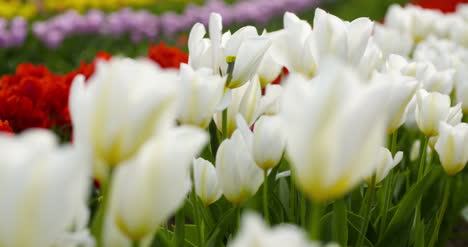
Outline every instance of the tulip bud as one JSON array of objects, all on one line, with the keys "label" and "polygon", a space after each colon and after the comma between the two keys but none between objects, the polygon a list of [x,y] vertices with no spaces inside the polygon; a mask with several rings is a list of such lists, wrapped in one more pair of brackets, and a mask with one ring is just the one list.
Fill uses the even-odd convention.
[{"label": "tulip bud", "polygon": [[181,76],[181,103],[179,109],[178,119],[180,123],[194,125],[205,129],[209,124],[218,104],[221,100],[223,96],[225,79],[217,75],[213,75],[213,72],[209,69],[203,68],[195,71],[187,64],[181,64],[180,70]]},{"label": "tulip bud", "polygon": [[208,161],[202,158],[197,158],[199,159],[194,159],[193,173],[194,179],[195,192],[201,200],[204,206],[208,206],[213,203],[217,201],[222,195],[222,191],[218,181],[218,178],[215,167]]},{"label": "tulip bud", "polygon": [[252,144],[251,140],[245,140],[240,131],[236,130],[230,139],[227,139],[222,142],[218,149],[216,157],[216,169],[218,176],[218,180],[220,183],[225,197],[234,204],[239,205],[244,203],[248,199],[256,193],[263,181],[263,172],[256,164],[253,158],[250,150]]},{"label": "tulip bud", "polygon": [[[392,159],[392,155],[390,151],[386,148],[382,147],[378,153],[377,170],[375,174],[375,181],[374,185],[379,183],[388,175],[389,171],[393,168],[398,164],[399,164],[403,157],[403,152],[400,151],[396,153],[394,157]],[[371,185],[372,183],[372,177],[367,177],[366,180],[367,184]]]},{"label": "tulip bud", "polygon": [[419,128],[426,136],[430,137],[438,135],[439,123],[442,121],[446,121],[449,115],[450,109],[450,100],[449,96],[441,94],[436,92],[430,93],[423,89],[420,89],[417,94],[417,103],[415,115],[417,124]]},{"label": "tulip bud", "polygon": [[253,153],[254,159],[257,165],[261,168],[266,171],[278,165],[281,159],[286,143],[283,132],[282,133],[281,119],[276,116],[262,116],[255,124],[253,135]]},{"label": "tulip bud", "polygon": [[435,144],[435,148],[440,158],[441,163],[445,171],[451,176],[455,175],[463,169],[468,161],[468,124],[464,123],[461,123],[455,126],[452,126],[444,122],[440,123],[440,131],[439,138]]},{"label": "tulip bud", "polygon": [[202,148],[208,139],[205,133],[199,129],[188,127],[181,127],[169,131],[150,140],[142,147],[138,154],[118,167],[115,173],[111,190],[111,198],[109,209],[110,217],[115,219],[115,223],[122,234],[134,241],[141,241],[155,232],[158,226],[176,211],[183,203],[191,187],[190,174],[190,165],[193,158]]}]

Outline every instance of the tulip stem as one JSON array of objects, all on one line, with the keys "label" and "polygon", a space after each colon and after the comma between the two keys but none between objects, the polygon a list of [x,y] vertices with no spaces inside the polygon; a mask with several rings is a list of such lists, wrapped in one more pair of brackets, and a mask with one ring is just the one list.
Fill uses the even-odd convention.
[{"label": "tulip stem", "polygon": [[176,247],[183,247],[185,243],[185,220],[184,207],[180,208],[176,214],[175,219],[176,223],[175,228],[174,242]]},{"label": "tulip stem", "polygon": [[438,239],[440,227],[448,205],[448,201],[451,191],[453,185],[453,181],[455,181],[453,177],[448,177],[448,178],[445,185],[444,195],[443,199],[442,204],[436,216],[436,224],[434,228],[434,231],[430,240],[428,247],[432,247],[435,246],[436,242]]},{"label": "tulip stem", "polygon": [[268,171],[266,170],[264,170],[264,176],[263,193],[263,201],[264,217],[267,225],[271,224],[270,223],[268,207]]},{"label": "tulip stem", "polygon": [[101,201],[98,207],[97,212],[92,222],[91,227],[91,231],[97,242],[97,246],[103,246],[103,242],[102,235],[104,231],[105,221],[105,212],[108,206],[109,202],[110,193],[112,184],[112,170],[111,170],[108,177],[108,181],[101,184],[101,194],[100,192]]},{"label": "tulip stem", "polygon": [[[391,201],[392,191],[391,191],[393,180],[393,170],[390,170],[388,175],[384,182],[383,193],[384,197],[382,215],[383,213],[382,218],[380,222],[380,227],[379,236],[383,236],[388,214],[387,212]],[[397,145],[398,129],[396,129],[392,134],[390,149],[392,156],[394,156],[397,151]]]},{"label": "tulip stem", "polygon": [[374,198],[375,190],[375,185],[376,177],[375,174],[372,178],[372,180],[368,190],[366,193],[368,193],[365,198],[363,204],[363,214],[364,222],[361,226],[360,233],[357,241],[355,246],[358,247],[362,246],[365,236],[367,232],[368,226],[370,220],[370,216],[371,206],[373,202]]},{"label": "tulip stem", "polygon": [[323,212],[325,208],[323,204],[319,202],[316,202],[312,200],[310,200],[310,210],[311,208],[310,215],[309,230],[310,238],[313,240],[320,240],[321,230],[321,217]]},{"label": "tulip stem", "polygon": [[132,245],[130,246],[135,247],[139,247],[140,246],[140,242],[138,241],[132,241]]},{"label": "tulip stem", "polygon": [[227,130],[228,129],[227,126],[227,111],[228,111],[226,108],[224,111],[223,109],[222,116],[222,140],[223,140],[227,139],[228,135]]},{"label": "tulip stem", "polygon": [[422,147],[422,154],[420,157],[420,161],[418,173],[417,179],[418,183],[422,178],[424,173],[425,167],[426,154],[428,145],[429,138],[425,136],[423,144],[424,143]]}]

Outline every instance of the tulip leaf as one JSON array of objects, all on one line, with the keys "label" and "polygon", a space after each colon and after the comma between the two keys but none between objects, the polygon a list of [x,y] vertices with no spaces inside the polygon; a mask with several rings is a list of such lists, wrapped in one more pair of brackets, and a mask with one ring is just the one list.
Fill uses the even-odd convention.
[{"label": "tulip leaf", "polygon": [[426,176],[422,178],[420,182],[413,186],[405,195],[399,203],[398,207],[389,224],[383,236],[381,236],[378,246],[397,246],[393,241],[398,241],[402,238],[393,238],[396,236],[406,228],[405,226],[407,226],[411,224],[412,217],[411,216],[417,204],[416,202],[420,200],[424,194],[429,188],[440,176],[442,172],[440,167],[434,167]]},{"label": "tulip leaf", "polygon": [[[354,234],[349,236],[355,236],[355,239],[351,240],[348,240],[348,242],[355,242],[357,238],[361,233],[360,234],[361,225],[363,224],[364,220],[361,216],[355,214],[350,211],[348,211],[348,218],[347,218],[350,228],[349,227],[349,232],[353,232]],[[375,247],[374,246],[370,240],[364,235],[364,246],[373,247]]]},{"label": "tulip leaf", "polygon": [[[216,243],[216,240],[218,236],[218,234],[222,233],[226,233],[227,231],[221,229],[224,229],[229,226],[233,222],[233,218],[235,217],[236,208],[232,207],[224,213],[224,214],[218,221],[215,225],[210,233],[209,233],[207,242],[207,246],[209,246]],[[212,245],[215,246],[217,245]]]}]

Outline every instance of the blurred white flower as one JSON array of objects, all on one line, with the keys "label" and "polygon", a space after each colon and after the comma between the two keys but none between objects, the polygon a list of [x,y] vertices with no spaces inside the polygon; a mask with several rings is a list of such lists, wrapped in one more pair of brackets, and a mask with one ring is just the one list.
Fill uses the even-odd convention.
[{"label": "blurred white flower", "polygon": [[70,108],[74,131],[74,143],[88,149],[93,156],[95,164],[101,164],[101,166],[95,166],[95,176],[102,180],[106,180],[106,169],[113,167],[135,155],[146,141],[153,136],[164,131],[169,127],[175,124],[177,101],[177,75],[176,71],[162,70],[153,63],[145,60],[134,60],[126,58],[114,58],[107,62],[98,62],[96,71],[85,85],[83,76],[77,76],[72,85],[70,95]]},{"label": "blurred white flower", "polygon": [[389,94],[388,112],[388,116],[387,133],[392,133],[402,125],[405,121],[408,110],[408,106],[415,93],[418,88],[419,84],[415,79],[411,77],[403,76],[397,73],[390,72],[388,73],[374,73],[372,80],[373,80],[373,83],[389,83],[390,87]]},{"label": "blurred white flower", "polygon": [[[69,230],[78,228],[77,215],[80,206],[87,200],[88,188],[90,176],[90,168],[87,163],[82,163],[83,153],[79,149],[69,146],[58,147],[58,142],[53,133],[45,130],[29,130],[19,135],[15,136],[0,134],[0,198],[0,217],[2,221],[0,228],[0,246],[28,246],[47,247],[52,246],[63,238]],[[88,219],[84,218],[84,226]]]},{"label": "blurred white flower", "polygon": [[208,139],[206,133],[199,129],[190,127],[179,127],[153,138],[142,147],[138,154],[118,167],[113,178],[110,203],[108,207],[108,217],[115,218],[115,224],[123,235],[134,241],[141,241],[154,233],[160,224],[173,214],[183,203],[191,187],[190,168],[193,157],[201,150]]},{"label": "blurred white flower", "polygon": [[285,89],[282,108],[287,142],[287,156],[294,170],[295,180],[299,186],[311,199],[319,201],[331,200],[343,195],[375,170],[376,162],[375,154],[383,144],[385,136],[386,112],[388,84],[370,84],[360,81],[356,73],[337,61],[330,59],[323,67],[317,77],[309,81],[297,75],[291,75],[288,80]]},{"label": "blurred white flower", "polygon": [[208,127],[216,108],[223,98],[225,78],[220,77],[219,75],[213,74],[212,70],[207,68],[202,68],[194,71],[188,64],[181,64],[180,70],[181,82],[180,88],[181,92],[181,100],[179,108],[178,119],[180,123],[198,126],[204,128]]},{"label": "blurred white flower", "polygon": [[439,155],[440,160],[442,165],[444,169],[448,174],[452,176],[463,170],[463,169],[468,161],[468,124],[464,123],[461,123],[455,126],[452,126],[444,122],[440,123],[440,134],[438,139],[435,145],[435,149]]},{"label": "blurred white flower", "polygon": [[391,28],[384,25],[376,24],[374,28],[374,39],[378,46],[379,46],[385,57],[387,57],[391,54],[395,54],[407,57],[412,49],[413,43],[412,37],[407,33],[400,31],[401,30]]},{"label": "blurred white flower", "polygon": [[[393,168],[400,163],[403,157],[403,152],[400,151],[396,153],[394,157],[393,158],[391,153],[387,148],[381,147],[378,153],[377,169],[375,173],[375,184],[377,184],[381,182],[388,174],[392,168]],[[368,185],[372,184],[373,175],[371,176],[370,176],[365,179]]]},{"label": "blurred white flower", "polygon": [[205,207],[215,202],[220,198],[222,194],[222,190],[218,180],[216,169],[212,163],[202,158],[198,158],[193,160],[193,171],[195,191],[198,196],[201,200]]},{"label": "blurred white flower", "polygon": [[237,235],[228,245],[228,247],[278,247],[282,246],[305,247],[339,247],[335,244],[322,245],[321,243],[309,241],[307,235],[302,230],[293,225],[287,225],[287,224],[276,226],[270,229],[266,225],[261,217],[253,213],[248,212],[242,218],[242,223],[240,231]]}]

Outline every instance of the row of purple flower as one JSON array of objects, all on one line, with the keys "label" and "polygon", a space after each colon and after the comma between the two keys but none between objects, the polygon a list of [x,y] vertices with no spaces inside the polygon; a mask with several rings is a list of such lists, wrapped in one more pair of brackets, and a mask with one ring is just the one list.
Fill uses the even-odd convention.
[{"label": "row of purple flower", "polygon": [[[154,40],[159,33],[169,37],[178,32],[188,30],[196,22],[207,24],[210,12],[217,12],[221,14],[225,25],[250,23],[263,24],[273,17],[281,15],[286,11],[296,12],[313,7],[323,0],[250,0],[228,5],[220,1],[212,1],[203,6],[191,5],[187,6],[183,14],[179,15],[173,12],[167,12],[159,17],[145,10],[136,11],[126,8],[113,13],[105,13],[99,10],[91,10],[82,15],[74,11],[69,11],[45,21],[36,22],[32,24],[32,33],[47,46],[51,48],[59,47],[65,38],[78,34],[97,34],[110,35],[119,37],[127,33],[133,42],[138,42],[144,39]],[[29,31],[28,24],[23,18],[19,17],[9,22],[0,18],[0,48],[20,46],[24,43]]]}]

